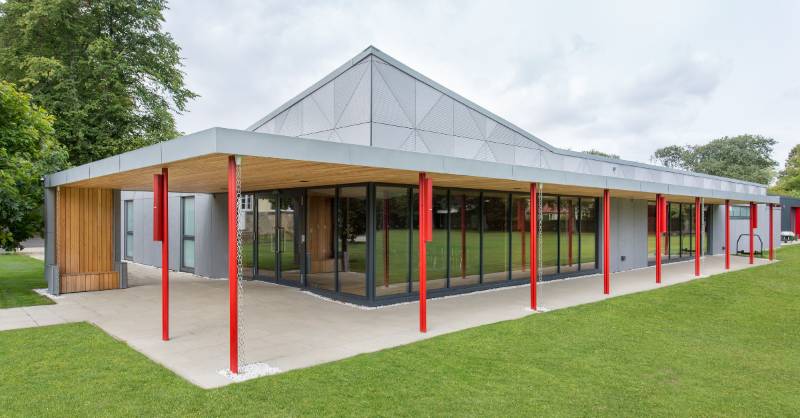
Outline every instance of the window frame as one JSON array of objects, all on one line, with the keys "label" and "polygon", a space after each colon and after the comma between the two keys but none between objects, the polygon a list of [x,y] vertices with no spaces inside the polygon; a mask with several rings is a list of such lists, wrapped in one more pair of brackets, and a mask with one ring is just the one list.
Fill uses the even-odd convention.
[{"label": "window frame", "polygon": [[[195,202],[196,204],[195,196],[181,196],[180,205],[180,214],[181,218],[180,225],[180,271],[191,273],[195,273],[196,263],[196,209]],[[195,234],[189,235],[186,234],[185,203],[188,199],[192,200],[193,210],[194,208],[193,218]],[[194,253],[195,257],[195,265],[191,267],[186,265],[185,260],[185,249],[184,242],[190,240],[193,242]]]},{"label": "window frame", "polygon": [[[123,251],[123,259],[130,261],[134,260],[134,252],[135,244],[129,247],[127,238],[130,234],[132,244],[135,237],[134,233],[135,227],[133,224],[129,230],[129,222],[135,221],[134,210],[134,199],[123,200],[123,209],[124,213],[123,216],[124,228]],[[130,213],[127,211],[130,204]],[[130,250],[130,255],[128,254],[128,250]]]}]

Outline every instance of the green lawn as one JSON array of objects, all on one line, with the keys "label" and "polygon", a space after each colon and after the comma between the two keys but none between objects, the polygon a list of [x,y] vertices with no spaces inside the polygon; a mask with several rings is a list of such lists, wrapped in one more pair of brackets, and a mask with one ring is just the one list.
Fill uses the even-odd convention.
[{"label": "green lawn", "polygon": [[44,278],[44,271],[43,262],[24,255],[14,254],[0,255],[0,308],[9,308],[36,305],[53,304],[51,300],[32,291],[37,288],[46,288],[47,284]]},{"label": "green lawn", "polygon": [[781,263],[728,274],[511,321],[479,327],[388,350],[212,390],[196,388],[88,323],[0,332],[0,415],[17,416],[69,415],[290,416],[350,415],[371,416],[528,416],[532,415],[609,416],[794,416],[800,412],[800,245],[778,251]]}]

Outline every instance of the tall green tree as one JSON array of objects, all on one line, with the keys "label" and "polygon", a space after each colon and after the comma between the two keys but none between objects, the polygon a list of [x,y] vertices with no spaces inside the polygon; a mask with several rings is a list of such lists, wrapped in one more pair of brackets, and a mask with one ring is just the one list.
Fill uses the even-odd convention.
[{"label": "tall green tree", "polygon": [[779,173],[777,182],[775,186],[771,191],[777,194],[792,195],[790,196],[800,197],[800,143],[792,148],[786,161],[784,169]]},{"label": "tall green tree", "polygon": [[607,153],[593,148],[582,152],[584,153],[608,158],[613,159],[620,159],[620,156],[616,154]]},{"label": "tall green tree", "polygon": [[67,153],[54,137],[53,118],[43,109],[33,104],[30,95],[17,91],[13,85],[0,80],[0,247],[9,251],[17,248],[20,242],[41,231],[42,219],[41,207],[43,198],[41,178],[46,173],[63,168],[67,162]]},{"label": "tall green tree", "polygon": [[650,160],[668,167],[748,181],[763,184],[768,184],[774,179],[777,162],[771,157],[773,148],[776,143],[774,139],[758,135],[745,134],[733,137],[724,137],[715,139],[704,145],[669,146],[656,150]]},{"label": "tall green tree", "polygon": [[56,138],[68,149],[70,164],[81,164],[178,136],[173,114],[185,111],[187,102],[197,95],[185,87],[179,48],[170,35],[161,29],[165,0],[8,0],[0,5],[0,77],[16,84],[20,89],[31,94],[35,103],[47,109],[55,118],[54,126]]}]

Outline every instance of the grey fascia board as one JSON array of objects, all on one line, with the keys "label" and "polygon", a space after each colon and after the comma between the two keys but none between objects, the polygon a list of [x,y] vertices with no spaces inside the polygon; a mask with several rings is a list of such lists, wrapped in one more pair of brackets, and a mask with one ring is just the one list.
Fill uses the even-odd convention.
[{"label": "grey fascia board", "polygon": [[204,154],[211,154],[216,152],[217,142],[217,128],[211,128],[180,137],[172,140],[161,143],[161,163],[173,162],[195,157]]},{"label": "grey fascia board", "polygon": [[582,187],[616,189],[639,192],[659,192],[677,195],[709,197],[747,201],[766,202],[767,196],[755,195],[676,185],[651,183],[605,176],[597,176],[547,169],[437,155],[351,144],[347,144],[239,130],[220,128],[211,129],[125,153],[101,163],[101,169],[96,176],[91,175],[91,163],[47,176],[50,187],[109,174],[113,174],[114,158],[120,158],[117,173],[217,153],[360,166],[481,177]]}]

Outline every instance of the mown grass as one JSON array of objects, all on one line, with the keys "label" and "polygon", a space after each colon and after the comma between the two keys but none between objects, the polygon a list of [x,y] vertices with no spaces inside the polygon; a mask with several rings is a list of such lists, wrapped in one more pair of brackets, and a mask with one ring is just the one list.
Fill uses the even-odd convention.
[{"label": "mown grass", "polygon": [[590,304],[453,333],[409,345],[212,390],[200,390],[89,324],[84,323],[0,332],[0,416],[86,415],[273,416],[528,416],[535,415],[604,416],[794,416],[800,409],[800,245],[777,252],[782,262]]},{"label": "mown grass", "polygon": [[36,293],[32,289],[48,287],[44,277],[44,269],[43,262],[24,255],[13,254],[0,255],[0,309],[36,305],[53,304],[51,300]]}]

